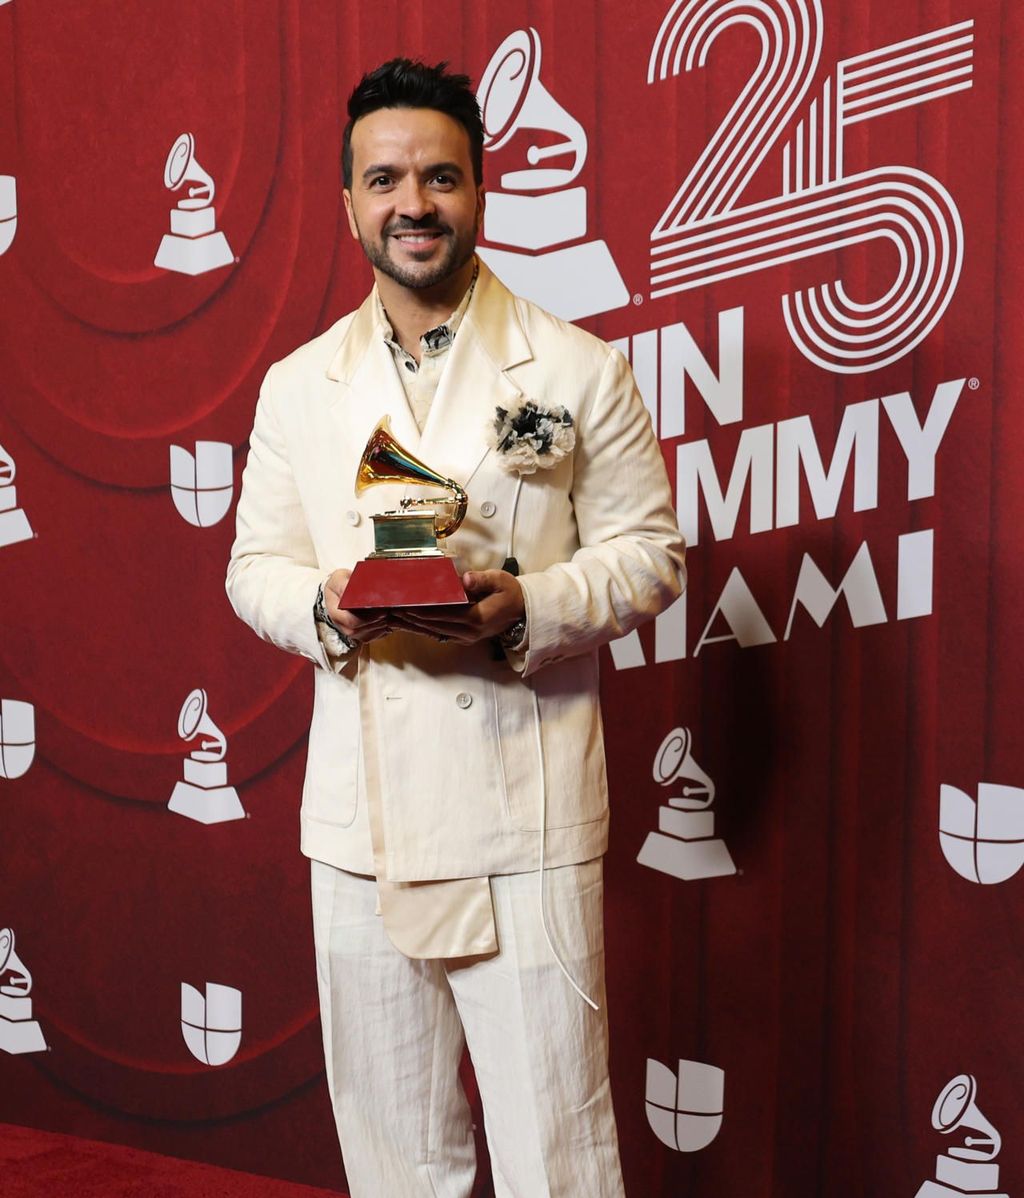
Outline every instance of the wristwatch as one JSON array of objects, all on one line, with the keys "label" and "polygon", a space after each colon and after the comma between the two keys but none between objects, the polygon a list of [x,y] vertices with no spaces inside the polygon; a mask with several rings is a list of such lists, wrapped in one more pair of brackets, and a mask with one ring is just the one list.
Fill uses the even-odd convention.
[{"label": "wristwatch", "polygon": [[497,637],[503,649],[516,649],[520,647],[525,638],[527,627],[527,620],[525,614]]}]

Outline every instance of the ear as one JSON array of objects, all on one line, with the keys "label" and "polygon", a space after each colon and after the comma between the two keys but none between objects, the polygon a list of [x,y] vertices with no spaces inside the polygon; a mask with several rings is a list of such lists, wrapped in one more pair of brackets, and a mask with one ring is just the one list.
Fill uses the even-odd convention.
[{"label": "ear", "polygon": [[359,240],[359,233],[354,214],[352,196],[350,190],[346,188],[343,191],[343,198],[351,234],[354,239]]},{"label": "ear", "polygon": [[486,195],[483,183],[477,185],[476,208],[476,227],[478,231],[482,228],[486,202]]}]

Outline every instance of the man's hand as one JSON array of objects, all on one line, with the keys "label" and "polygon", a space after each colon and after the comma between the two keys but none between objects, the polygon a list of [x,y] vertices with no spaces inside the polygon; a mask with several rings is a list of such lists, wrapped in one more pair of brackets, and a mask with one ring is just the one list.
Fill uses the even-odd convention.
[{"label": "man's hand", "polygon": [[522,589],[517,578],[504,570],[466,572],[461,580],[471,602],[469,607],[450,612],[431,609],[399,609],[389,613],[390,626],[434,637],[470,644],[499,635],[525,615],[525,604]]},{"label": "man's hand", "polygon": [[324,585],[324,606],[331,621],[350,640],[358,644],[364,644],[386,635],[391,631],[393,626],[389,621],[391,613],[384,611],[362,618],[351,611],[340,607],[339,602],[351,574],[350,570],[342,568],[333,572]]}]

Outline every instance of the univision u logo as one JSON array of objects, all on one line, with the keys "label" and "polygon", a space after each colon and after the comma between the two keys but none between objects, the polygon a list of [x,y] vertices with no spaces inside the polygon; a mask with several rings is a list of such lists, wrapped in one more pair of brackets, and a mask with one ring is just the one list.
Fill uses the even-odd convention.
[{"label": "univision u logo", "polygon": [[194,454],[176,445],[170,446],[170,489],[176,509],[186,521],[196,527],[209,527],[218,523],[229,510],[233,494],[233,457],[231,444],[209,441],[196,441]]},{"label": "univision u logo", "polygon": [[680,1059],[677,1074],[657,1060],[647,1059],[646,1109],[649,1125],[661,1142],[674,1150],[684,1152],[697,1151],[712,1143],[721,1128],[724,1116],[724,1071],[715,1065]]},{"label": "univision u logo", "polygon": [[979,884],[994,884],[1006,881],[1017,873],[1024,862],[1024,789],[984,782],[979,784],[977,801],[953,785],[942,784],[940,788],[939,839],[943,854],[949,865],[963,878]]},{"label": "univision u logo", "polygon": [[187,983],[181,983],[181,1028],[185,1043],[194,1057],[205,1064],[213,1066],[223,1065],[232,1059],[240,1046],[242,1031],[242,993],[233,987],[207,982],[204,994]]},{"label": "univision u logo", "polygon": [[0,778],[15,779],[25,774],[32,764],[35,753],[35,712],[32,704],[12,699],[0,699]]},{"label": "univision u logo", "polygon": [[15,177],[10,175],[0,175],[0,255],[6,252],[14,241],[17,225],[17,206],[16,183]]}]

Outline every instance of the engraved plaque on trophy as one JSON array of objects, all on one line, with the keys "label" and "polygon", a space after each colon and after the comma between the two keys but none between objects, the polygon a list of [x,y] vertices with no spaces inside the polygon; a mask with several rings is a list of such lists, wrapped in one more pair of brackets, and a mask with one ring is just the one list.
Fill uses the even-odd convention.
[{"label": "engraved plaque on trophy", "polygon": [[448,493],[445,498],[403,498],[398,509],[373,515],[374,551],[355,566],[341,599],[341,606],[353,610],[464,604],[469,602],[453,560],[439,543],[459,529],[468,508],[468,495],[458,483],[440,474],[403,448],[391,434],[389,418],[384,416],[371,433],[358,467],[355,485],[356,495],[377,484],[433,485]]}]

